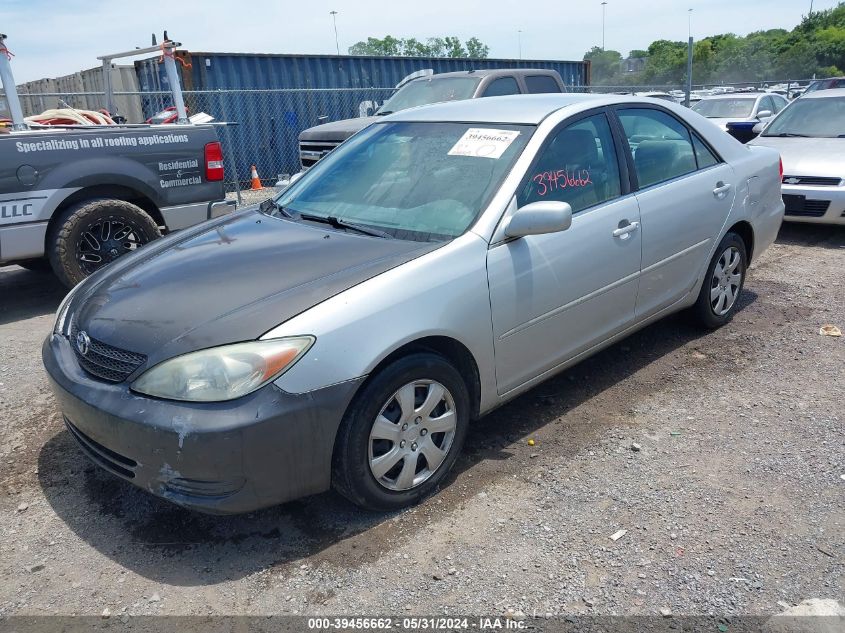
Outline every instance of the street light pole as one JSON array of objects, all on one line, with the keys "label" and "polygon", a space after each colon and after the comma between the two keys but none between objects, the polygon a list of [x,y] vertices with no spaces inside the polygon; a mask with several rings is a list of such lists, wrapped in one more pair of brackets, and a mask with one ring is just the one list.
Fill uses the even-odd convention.
[{"label": "street light pole", "polygon": [[521,36],[522,30],[518,30],[518,57],[520,61],[522,59],[521,40]]},{"label": "street light pole", "polygon": [[605,1],[601,2],[602,8],[602,51],[606,50],[605,49],[605,34],[606,12],[606,7],[608,3]]},{"label": "street light pole", "polygon": [[340,56],[339,47],[338,35],[336,21],[336,16],[338,13],[335,9],[329,12],[332,16],[335,36],[337,55]]},{"label": "street light pole", "polygon": [[691,7],[688,11],[688,49],[687,72],[687,79],[685,104],[688,108],[691,103],[692,79],[693,57],[693,38],[691,34],[691,17],[693,9]]}]

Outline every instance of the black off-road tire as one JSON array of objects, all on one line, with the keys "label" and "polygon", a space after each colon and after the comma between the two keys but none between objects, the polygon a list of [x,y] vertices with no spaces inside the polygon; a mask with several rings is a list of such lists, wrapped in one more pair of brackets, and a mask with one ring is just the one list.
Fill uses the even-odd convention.
[{"label": "black off-road tire", "polygon": [[[465,384],[459,372],[443,356],[428,352],[417,352],[401,358],[387,366],[369,381],[356,396],[346,412],[336,438],[333,455],[332,484],[335,490],[360,507],[375,511],[390,511],[416,504],[434,491],[448,474],[460,454],[469,424],[470,398]],[[375,478],[370,468],[369,457],[369,445],[371,428],[383,406],[399,388],[415,380],[430,380],[438,382],[448,390],[454,400],[456,419],[455,435],[445,459],[427,480],[408,490],[396,491],[383,487]]]},{"label": "black off-road tire", "polygon": [[[745,244],[741,237],[735,233],[729,231],[722,240],[716,250],[707,269],[697,301],[690,310],[691,315],[697,324],[708,329],[715,329],[729,322],[735,314],[744,285],[747,273],[747,256]],[[714,291],[714,277],[717,273],[716,268],[725,252],[732,248],[738,251],[740,259],[737,270],[741,277],[735,299],[725,314],[718,314],[714,309],[711,299],[711,291]]]},{"label": "black off-road tire", "polygon": [[112,199],[96,199],[82,201],[65,209],[47,240],[47,254],[54,273],[64,285],[71,288],[88,276],[78,259],[78,248],[84,232],[91,224],[99,221],[112,219],[130,223],[143,238],[145,243],[161,237],[161,233],[157,224],[149,214],[141,208],[124,200]]}]

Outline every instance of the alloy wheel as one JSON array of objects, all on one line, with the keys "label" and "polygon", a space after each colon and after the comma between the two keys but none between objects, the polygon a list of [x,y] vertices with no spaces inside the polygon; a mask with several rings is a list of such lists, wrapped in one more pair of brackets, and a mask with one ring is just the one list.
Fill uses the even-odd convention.
[{"label": "alloy wheel", "polygon": [[128,218],[117,216],[96,219],[84,228],[77,243],[76,256],[80,267],[85,275],[89,275],[105,265],[149,242],[151,238],[140,226],[134,223]]},{"label": "alloy wheel", "polygon": [[743,272],[741,268],[742,257],[739,250],[735,246],[731,246],[724,251],[718,259],[714,268],[710,286],[710,306],[716,316],[722,316],[729,312],[737,300],[742,282]]}]

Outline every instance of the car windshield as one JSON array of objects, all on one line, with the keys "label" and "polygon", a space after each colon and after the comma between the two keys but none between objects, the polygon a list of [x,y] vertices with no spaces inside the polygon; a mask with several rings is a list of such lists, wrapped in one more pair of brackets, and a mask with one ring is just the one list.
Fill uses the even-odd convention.
[{"label": "car windshield", "polygon": [[823,137],[831,138],[845,137],[845,97],[803,98],[796,100],[768,125],[763,134],[765,137],[790,136]]},{"label": "car windshield", "polygon": [[692,109],[703,116],[710,118],[746,118],[750,117],[754,107],[755,99],[743,98],[725,98],[711,99],[707,98],[698,102]]},{"label": "car windshield", "polygon": [[480,79],[476,77],[430,77],[413,80],[401,88],[379,109],[378,114],[386,114],[417,106],[440,102],[466,99],[471,98]]},{"label": "car windshield", "polygon": [[496,191],[533,132],[535,127],[526,125],[417,122],[397,122],[373,125],[349,140],[314,166],[298,181],[276,199],[276,205],[295,219],[303,214],[374,229],[395,238],[422,241],[442,241],[456,237],[469,228]]}]

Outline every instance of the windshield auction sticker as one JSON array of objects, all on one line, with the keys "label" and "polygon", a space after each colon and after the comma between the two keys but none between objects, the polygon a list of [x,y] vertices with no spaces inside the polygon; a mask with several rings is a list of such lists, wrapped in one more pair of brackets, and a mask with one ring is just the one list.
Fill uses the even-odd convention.
[{"label": "windshield auction sticker", "polygon": [[447,154],[454,156],[465,156],[489,158],[496,159],[500,158],[510,145],[519,135],[520,131],[476,128],[469,128]]}]

